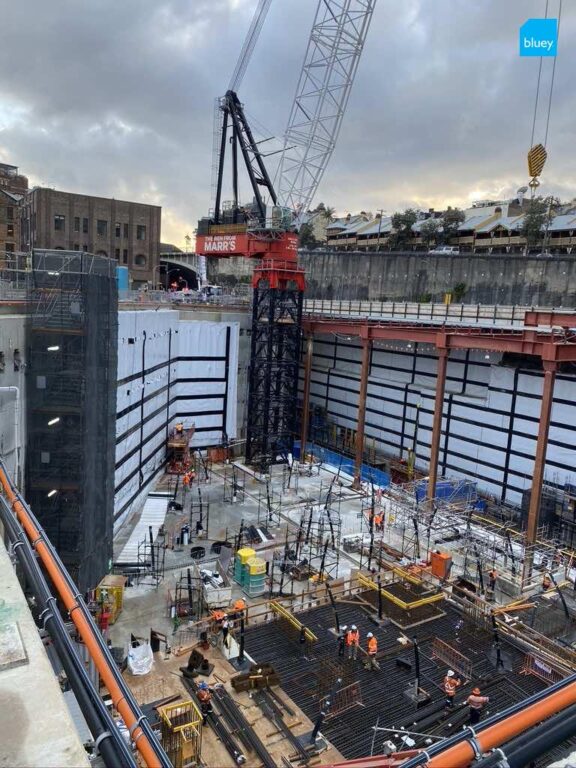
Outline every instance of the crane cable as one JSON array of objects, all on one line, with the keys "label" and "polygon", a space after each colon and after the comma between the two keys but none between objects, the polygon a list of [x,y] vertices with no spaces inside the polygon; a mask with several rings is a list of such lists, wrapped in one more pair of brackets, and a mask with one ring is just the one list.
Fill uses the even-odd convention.
[{"label": "crane cable", "polygon": [[[541,82],[543,63],[543,57],[540,55],[533,116],[531,133],[529,158],[532,152],[539,148],[544,156],[544,159],[537,175],[539,175],[546,158],[546,148],[548,137],[555,76],[557,52],[553,59],[552,71],[548,99],[544,137],[543,145],[534,146],[536,125],[540,95]],[[557,21],[557,41],[559,37],[563,0],[559,0],[558,16]],[[536,189],[538,185],[537,178],[534,177],[531,185],[531,197],[534,199]],[[544,19],[548,19],[549,4],[549,0],[546,0]]]}]

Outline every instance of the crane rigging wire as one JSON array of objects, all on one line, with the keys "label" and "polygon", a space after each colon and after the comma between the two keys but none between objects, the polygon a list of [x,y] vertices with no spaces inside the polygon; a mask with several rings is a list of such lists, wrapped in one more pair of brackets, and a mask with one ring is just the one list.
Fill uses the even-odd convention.
[{"label": "crane rigging wire", "polygon": [[[556,67],[557,56],[554,56],[553,63],[551,81],[548,104],[546,124],[545,132],[544,145],[546,146],[547,142],[550,118],[551,109]],[[563,0],[559,0],[559,4],[557,28],[557,42],[559,38]]]}]

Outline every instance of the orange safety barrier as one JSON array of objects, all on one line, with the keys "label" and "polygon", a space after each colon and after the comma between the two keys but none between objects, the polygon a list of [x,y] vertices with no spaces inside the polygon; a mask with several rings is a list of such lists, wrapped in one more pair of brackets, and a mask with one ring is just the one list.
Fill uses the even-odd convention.
[{"label": "orange safety barrier", "polygon": [[40,532],[29,516],[27,511],[15,494],[11,482],[1,465],[0,468],[0,482],[11,507],[40,558],[95,664],[101,677],[111,696],[115,708],[120,714],[148,768],[161,768],[161,764],[151,743],[139,725],[138,720],[124,696],[114,676],[106,658],[98,644],[89,621],[78,608],[76,597],[63,576],[52,554],[42,539]]}]

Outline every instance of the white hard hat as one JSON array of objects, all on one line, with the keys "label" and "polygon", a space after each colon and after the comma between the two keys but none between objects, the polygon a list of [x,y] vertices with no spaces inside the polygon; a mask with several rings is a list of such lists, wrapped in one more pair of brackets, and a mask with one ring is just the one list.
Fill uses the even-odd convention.
[{"label": "white hard hat", "polygon": [[372,638],[373,637],[373,633],[372,632],[368,632],[367,635],[368,638]]},{"label": "white hard hat", "polygon": [[455,675],[454,671],[450,669],[450,670],[447,671],[447,676],[450,677],[454,676]]},{"label": "white hard hat", "polygon": [[344,630],[346,630],[347,629],[347,625],[343,625],[341,629]]},{"label": "white hard hat", "polygon": [[355,626],[354,623],[351,627],[351,629],[355,631],[356,630],[357,630],[356,624]]}]

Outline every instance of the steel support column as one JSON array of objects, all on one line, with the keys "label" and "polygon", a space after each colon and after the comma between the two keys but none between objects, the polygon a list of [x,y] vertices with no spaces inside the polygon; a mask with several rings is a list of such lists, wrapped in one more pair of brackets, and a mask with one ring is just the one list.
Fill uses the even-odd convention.
[{"label": "steel support column", "polygon": [[355,454],[355,466],[353,488],[357,490],[361,487],[361,471],[363,458],[365,426],[366,402],[369,370],[370,366],[371,340],[363,336],[362,341],[361,376],[360,377],[360,388],[358,406]]},{"label": "steel support column", "polygon": [[[526,544],[529,548],[536,542],[543,482],[546,459],[550,421],[557,367],[557,362],[543,360],[544,376],[540,415],[529,507],[526,537]],[[529,549],[525,554],[523,568],[523,586],[531,576],[533,561],[533,552]]]},{"label": "steel support column", "polygon": [[429,475],[427,496],[430,501],[435,497],[438,468],[438,457],[442,426],[443,404],[444,400],[448,353],[447,348],[438,348],[438,354],[437,377],[436,385],[430,458],[429,467]]},{"label": "steel support column", "polygon": [[300,442],[300,462],[303,462],[306,444],[308,436],[309,418],[309,406],[312,362],[313,352],[313,334],[308,334],[307,338],[304,377],[303,404],[302,409],[301,437]]}]

